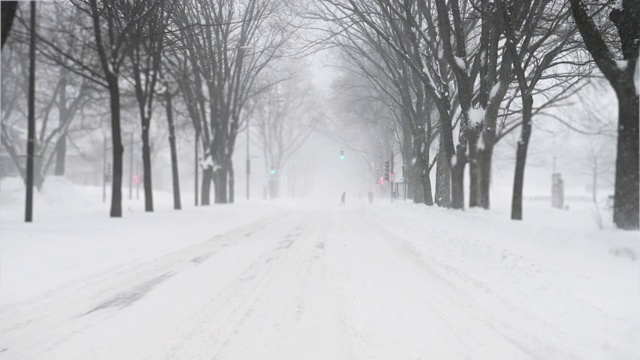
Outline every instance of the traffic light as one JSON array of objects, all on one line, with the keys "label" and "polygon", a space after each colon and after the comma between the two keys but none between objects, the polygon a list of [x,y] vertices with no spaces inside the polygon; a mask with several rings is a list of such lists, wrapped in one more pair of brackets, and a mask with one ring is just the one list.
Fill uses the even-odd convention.
[{"label": "traffic light", "polygon": [[341,148],[340,153],[340,160],[345,160],[344,149]]},{"label": "traffic light", "polygon": [[270,172],[271,176],[275,176],[277,172],[276,168],[272,165],[270,169]]},{"label": "traffic light", "polygon": [[389,165],[389,161],[385,161],[384,170],[384,179],[388,181],[389,181],[389,174],[390,170]]}]

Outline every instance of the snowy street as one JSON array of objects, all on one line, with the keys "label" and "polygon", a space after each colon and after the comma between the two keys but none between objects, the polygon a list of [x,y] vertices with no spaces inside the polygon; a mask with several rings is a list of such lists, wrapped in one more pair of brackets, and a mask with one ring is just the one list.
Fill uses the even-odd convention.
[{"label": "snowy street", "polygon": [[[610,261],[575,280],[572,271],[581,272],[579,265],[567,267],[561,272],[542,260],[549,255],[521,257],[515,248],[483,245],[481,249],[467,226],[447,229],[446,219],[452,213],[434,210],[419,226],[408,227],[420,214],[411,203],[391,207],[355,205],[344,207],[313,205],[282,207],[250,223],[196,243],[144,260],[128,262],[105,271],[97,272],[26,300],[0,306],[0,359],[346,359],[350,358],[497,359],[635,358],[640,349],[640,316],[636,306],[618,306],[638,301],[637,268],[638,262],[604,253]],[[594,278],[603,268],[629,275],[617,282]],[[599,291],[606,291],[608,299],[597,299]],[[616,308],[626,311],[620,314],[612,313]],[[633,287],[623,282],[637,280]],[[553,252],[563,256],[561,247]],[[476,231],[490,231],[479,226]]]},{"label": "snowy street", "polygon": [[416,360],[640,360],[640,28],[640,0],[603,1],[337,0],[96,0],[44,1],[2,1],[0,88],[0,360],[334,360],[351,359]]}]

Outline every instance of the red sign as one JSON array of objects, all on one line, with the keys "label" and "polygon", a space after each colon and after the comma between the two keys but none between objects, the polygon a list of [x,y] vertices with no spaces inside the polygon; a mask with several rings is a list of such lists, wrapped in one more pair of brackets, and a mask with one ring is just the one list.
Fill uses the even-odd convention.
[{"label": "red sign", "polygon": [[133,180],[136,185],[137,185],[141,183],[141,177],[138,175],[134,175],[134,176]]},{"label": "red sign", "polygon": [[389,175],[389,180],[390,182],[394,182],[395,180],[395,173],[391,172]]}]

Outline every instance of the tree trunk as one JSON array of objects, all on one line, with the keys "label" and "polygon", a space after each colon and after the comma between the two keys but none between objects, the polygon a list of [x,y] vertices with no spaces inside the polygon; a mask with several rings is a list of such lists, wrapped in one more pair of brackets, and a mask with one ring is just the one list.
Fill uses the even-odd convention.
[{"label": "tree trunk", "polygon": [[411,196],[414,204],[422,204],[424,201],[424,186],[422,181],[420,168],[418,165],[417,159],[415,163],[409,169],[409,188]]},{"label": "tree trunk", "polygon": [[440,148],[436,165],[436,204],[441,207],[449,208],[451,205],[451,190],[450,167],[444,148],[442,139],[440,142]]},{"label": "tree trunk", "polygon": [[429,170],[429,164],[427,163],[425,167],[422,171],[422,180],[424,192],[424,203],[428,206],[434,206],[433,197],[431,186],[431,182]]},{"label": "tree trunk", "polygon": [[[58,117],[59,115],[58,129],[62,131],[56,143],[55,152],[55,159],[54,176],[64,176],[66,164],[67,140],[68,135],[67,132],[67,127],[65,125],[69,123],[71,115],[67,102],[67,86],[69,71],[64,70],[61,73],[62,78],[60,84],[61,88],[60,89],[58,105]],[[82,96],[82,90],[77,94],[76,101]]]},{"label": "tree trunk", "polygon": [[214,193],[215,191],[214,198],[214,202],[217,204],[223,204],[227,203],[227,168],[226,164],[222,164],[219,169],[214,172]]},{"label": "tree trunk", "polygon": [[233,163],[232,160],[229,160],[228,171],[228,185],[229,203],[234,203],[234,199],[235,183]]},{"label": "tree trunk", "polygon": [[412,182],[414,182],[414,203],[425,203],[426,198],[425,191],[425,180],[423,175],[424,171],[424,163],[422,153],[423,140],[422,142],[419,138],[414,138],[413,145],[413,168],[414,178]]},{"label": "tree trunk", "polygon": [[179,181],[179,174],[177,150],[175,133],[175,129],[172,112],[172,100],[171,95],[168,91],[165,93],[166,103],[167,119],[169,131],[169,139],[171,163],[172,175],[172,179],[173,201],[175,210],[180,210],[181,208],[180,186]]},{"label": "tree trunk", "polygon": [[150,143],[149,134],[149,125],[148,121],[142,121],[147,123],[145,127],[143,123],[142,136],[142,144],[143,166],[143,183],[145,203],[145,212],[153,212],[153,197],[152,178],[151,155]]},{"label": "tree trunk", "polygon": [[414,203],[420,203],[420,197],[416,196],[418,188],[421,187],[421,182],[419,177],[415,170],[415,153],[413,145],[415,136],[413,134],[408,124],[409,120],[404,118],[403,117],[402,126],[402,137],[401,150],[403,161],[403,177],[408,184],[407,187],[407,192],[406,196],[411,199],[412,199]]},{"label": "tree trunk", "polygon": [[55,150],[56,152],[56,156],[54,172],[54,176],[64,176],[65,170],[66,160],[67,138],[66,133],[63,133],[58,140]]},{"label": "tree trunk", "polygon": [[469,151],[469,207],[477,207],[481,206],[480,193],[480,179],[478,159],[479,153],[477,147],[477,143],[479,136],[475,130],[469,130],[469,137],[468,145]]},{"label": "tree trunk", "polygon": [[[113,161],[111,202],[110,217],[122,217],[122,197],[123,155],[124,149],[122,144],[121,131],[121,124],[119,84],[118,75],[115,71],[112,63],[110,62],[115,54],[111,53],[107,55],[102,37],[100,19],[100,12],[96,0],[90,0],[90,4],[94,35],[96,40],[96,48],[105,77],[107,88],[109,95],[111,118],[111,130]],[[114,19],[106,19],[111,22]],[[114,46],[110,50],[115,51]]]},{"label": "tree trunk", "polygon": [[464,171],[466,163],[466,146],[462,145],[458,145],[456,148],[456,154],[455,156],[456,162],[454,166],[451,166],[451,207],[454,209],[464,209]]},{"label": "tree trunk", "polygon": [[485,209],[490,209],[490,189],[491,179],[492,157],[494,145],[488,140],[488,136],[484,136],[484,149],[478,152],[478,157],[479,190],[480,206]]},{"label": "tree trunk", "polygon": [[523,118],[520,138],[517,144],[516,163],[512,199],[511,220],[523,220],[523,209],[522,209],[524,177],[528,145],[531,134],[531,130],[533,99],[530,94],[523,95]]},{"label": "tree trunk", "polygon": [[200,202],[201,206],[206,206],[210,205],[210,194],[211,184],[213,180],[213,172],[211,167],[206,167],[208,168],[203,169],[202,173],[201,194],[201,200]]},{"label": "tree trunk", "polygon": [[422,167],[421,178],[423,186],[424,198],[424,203],[428,206],[433,206],[433,195],[431,187],[430,171],[429,166],[429,144],[425,143],[424,146],[424,151],[420,155],[422,159]]},{"label": "tree trunk", "polygon": [[123,155],[124,149],[122,143],[121,132],[119,86],[117,77],[110,73],[107,77],[108,79],[110,100],[112,139],[113,165],[112,174],[113,174],[112,183],[112,189],[110,217],[122,217],[122,199]]},{"label": "tree trunk", "polygon": [[614,198],[614,208],[613,221],[619,229],[634,230],[639,228],[640,215],[639,210],[639,153],[639,97],[635,94],[633,80],[629,78],[629,85],[617,92],[619,107],[618,136],[616,166]]}]

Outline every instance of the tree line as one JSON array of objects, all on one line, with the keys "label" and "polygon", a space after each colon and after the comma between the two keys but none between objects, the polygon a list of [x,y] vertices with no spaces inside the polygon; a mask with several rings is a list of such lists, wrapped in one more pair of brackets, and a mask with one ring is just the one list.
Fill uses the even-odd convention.
[{"label": "tree line", "polygon": [[[176,127],[188,127],[192,132],[189,136],[201,155],[198,165],[202,172],[199,195],[201,204],[234,202],[235,192],[233,155],[238,132],[248,125],[246,113],[267,106],[263,100],[275,85],[292,77],[291,71],[274,72],[275,62],[284,61],[295,38],[296,18],[291,16],[289,2],[282,0],[194,0],[190,1],[160,0],[128,1],[75,0],[37,4],[38,11],[29,12],[27,5],[3,1],[3,68],[8,69],[2,83],[2,143],[24,179],[29,181],[28,170],[33,169],[33,185],[40,189],[51,166],[55,166],[55,175],[63,174],[68,135],[76,130],[105,127],[94,118],[108,117],[111,185],[110,217],[121,217],[125,135],[138,130],[137,140],[141,146],[142,176],[146,211],[154,211],[151,128],[164,118],[168,131],[175,209],[181,207],[178,161],[176,146]],[[38,99],[28,98],[37,114],[39,131],[26,142],[34,145],[34,154],[23,155],[20,130],[25,118],[17,100],[27,97],[24,86],[30,67],[23,59],[38,57]],[[123,125],[123,108],[137,112],[137,126]],[[32,38],[38,45],[31,54],[28,45]],[[35,160],[33,166],[23,162],[24,157]],[[187,123],[176,124],[176,114]]]},{"label": "tree line", "polygon": [[[387,159],[396,145],[402,156],[404,173],[408,175],[410,188],[415,202],[461,209],[465,207],[465,190],[469,193],[469,207],[489,208],[492,155],[495,145],[509,133],[520,131],[516,147],[511,210],[511,219],[523,219],[523,192],[525,168],[534,119],[572,98],[593,78],[604,75],[614,88],[619,101],[618,142],[615,182],[614,223],[622,229],[637,229],[639,225],[638,197],[638,93],[633,83],[640,39],[640,3],[633,0],[608,1],[589,3],[579,0],[550,1],[546,0],[316,0],[309,6],[308,17],[327,24],[322,38],[341,53],[344,83],[342,89],[370,107],[374,103],[385,110],[374,116],[361,111],[358,115],[381,141]],[[436,171],[435,192],[429,175]],[[469,185],[464,184],[466,167],[469,172]]]},{"label": "tree line", "polygon": [[[550,113],[584,88],[590,78],[604,76],[614,90],[619,103],[613,219],[619,229],[639,228],[638,91],[634,81],[640,42],[640,3],[635,0],[561,0],[309,0],[292,2],[283,0],[73,0],[42,4],[35,27],[24,9],[16,10],[15,2],[2,2],[2,45],[9,39],[10,54],[3,50],[3,63],[15,70],[2,81],[2,143],[26,179],[31,167],[36,187],[40,187],[49,166],[62,173],[69,132],[79,126],[98,126],[87,120],[108,109],[112,158],[111,217],[122,217],[123,145],[122,106],[137,108],[144,175],[145,210],[153,211],[150,128],[160,104],[166,120],[172,161],[175,207],[180,208],[175,113],[186,119],[192,140],[201,153],[202,178],[199,197],[202,204],[234,202],[235,176],[233,158],[238,132],[246,126],[250,114],[255,114],[259,134],[273,173],[278,175],[283,163],[324,116],[322,111],[307,116],[306,124],[285,135],[281,113],[287,107],[278,105],[285,98],[297,98],[277,85],[295,77],[295,71],[275,71],[275,62],[289,56],[294,43],[306,41],[307,49],[329,47],[338,50],[343,76],[336,86],[346,95],[333,105],[347,109],[383,147],[387,159],[399,150],[414,202],[460,209],[471,207],[491,208],[490,185],[494,147],[508,135],[518,132],[510,218],[522,220],[524,175],[534,121],[538,116]],[[30,91],[16,86],[32,69],[22,60],[36,54],[45,67],[37,82],[52,90],[32,104],[43,124],[28,142],[35,145],[25,165],[11,140],[16,138],[11,122],[20,121],[24,111],[13,106],[16,99]],[[317,37],[309,42],[299,31],[303,24]],[[38,43],[34,54],[30,54],[29,39]],[[430,183],[434,171],[436,184]]]}]

